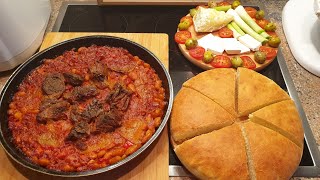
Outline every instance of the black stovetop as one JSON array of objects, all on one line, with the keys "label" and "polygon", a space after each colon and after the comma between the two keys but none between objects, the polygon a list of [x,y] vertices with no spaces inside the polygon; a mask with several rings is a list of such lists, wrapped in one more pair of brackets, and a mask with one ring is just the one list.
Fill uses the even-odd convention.
[{"label": "black stovetop", "polygon": [[[174,40],[174,35],[179,21],[193,6],[106,6],[84,5],[68,5],[59,30],[57,31],[64,32],[112,32],[135,33],[165,33],[169,35],[169,70],[173,83],[174,91],[175,95],[180,89],[183,82],[203,71],[191,63],[183,56]],[[276,59],[266,68],[262,71],[260,73],[272,79],[285,90],[288,91],[278,63],[278,59]],[[300,166],[314,166],[309,150],[305,143],[303,155]],[[181,164],[170,146],[170,165],[179,165]]]}]

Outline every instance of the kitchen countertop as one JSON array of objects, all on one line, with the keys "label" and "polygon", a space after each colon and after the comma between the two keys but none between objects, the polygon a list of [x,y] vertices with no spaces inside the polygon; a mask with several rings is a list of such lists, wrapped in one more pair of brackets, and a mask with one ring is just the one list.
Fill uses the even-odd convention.
[{"label": "kitchen countertop", "polygon": [[[265,2],[266,10],[271,21],[275,22],[278,27],[276,31],[282,41],[280,46],[290,74],[294,83],[294,85],[298,93],[299,98],[306,114],[313,134],[316,140],[319,150],[320,148],[320,120],[319,122],[320,114],[319,112],[320,108],[320,78],[310,73],[297,63],[290,50],[283,31],[282,26],[282,10],[288,0],[269,0]],[[46,32],[50,32],[52,29],[60,9],[61,5],[64,0],[51,0],[52,13],[51,14]],[[0,89],[1,89],[10,75],[14,71],[12,70],[4,72],[0,72]],[[247,0],[248,4],[256,5],[259,0]],[[296,179],[302,179],[300,178],[293,178]],[[304,179],[310,179],[308,178],[301,178]],[[175,177],[170,179],[176,179]]]}]

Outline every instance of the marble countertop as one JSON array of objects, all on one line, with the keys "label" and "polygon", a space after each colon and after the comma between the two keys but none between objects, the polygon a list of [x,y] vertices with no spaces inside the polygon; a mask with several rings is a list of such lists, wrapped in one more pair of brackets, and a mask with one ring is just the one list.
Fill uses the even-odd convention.
[{"label": "marble countertop", "polygon": [[[282,10],[288,0],[270,0],[263,2],[269,17],[271,21],[275,22],[277,26],[277,30],[276,31],[282,41],[280,46],[288,68],[290,74],[292,78],[300,100],[304,110],[307,116],[311,129],[314,136],[319,150],[320,148],[320,120],[319,122],[320,115],[320,78],[310,73],[297,63],[290,50],[285,36],[282,27]],[[52,11],[46,33],[51,31],[57,17],[60,8],[64,0],[51,0]],[[12,74],[13,70],[4,72],[0,72],[0,89],[1,89],[10,75]],[[248,4],[256,4],[262,1],[256,0],[247,0]],[[294,179],[300,179],[299,177]]]}]

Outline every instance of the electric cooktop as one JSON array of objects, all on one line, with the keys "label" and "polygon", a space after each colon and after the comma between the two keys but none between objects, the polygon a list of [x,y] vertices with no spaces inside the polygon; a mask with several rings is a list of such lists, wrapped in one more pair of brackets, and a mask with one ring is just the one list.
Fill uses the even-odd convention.
[{"label": "electric cooktop", "polygon": [[[169,35],[169,72],[172,78],[175,95],[180,89],[183,82],[203,71],[191,63],[183,56],[174,40],[174,35],[179,21],[189,10],[196,6],[189,6],[169,5],[171,6],[139,5],[130,6],[128,5],[98,6],[95,4],[65,2],[60,9],[60,13],[54,26],[53,31],[66,32],[111,32],[134,33],[165,33]],[[277,58],[266,68],[260,73],[274,80],[282,88],[288,92],[295,101],[303,121],[305,132],[305,140],[303,156],[299,167],[294,175],[295,176],[311,177],[320,175],[319,170],[319,152],[316,145],[304,112],[299,101],[297,94],[283,57],[279,50]],[[169,176],[191,176],[186,169],[184,169],[170,145],[169,170]]]}]

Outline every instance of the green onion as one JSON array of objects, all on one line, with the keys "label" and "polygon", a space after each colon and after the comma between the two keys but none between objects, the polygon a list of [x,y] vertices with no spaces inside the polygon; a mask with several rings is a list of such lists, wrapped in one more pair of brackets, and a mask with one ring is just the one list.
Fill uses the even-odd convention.
[{"label": "green onion", "polygon": [[248,15],[243,6],[239,5],[241,6],[238,6],[235,10],[238,15],[250,26],[253,30],[259,34],[265,31],[258,25],[256,23],[252,18]]}]

